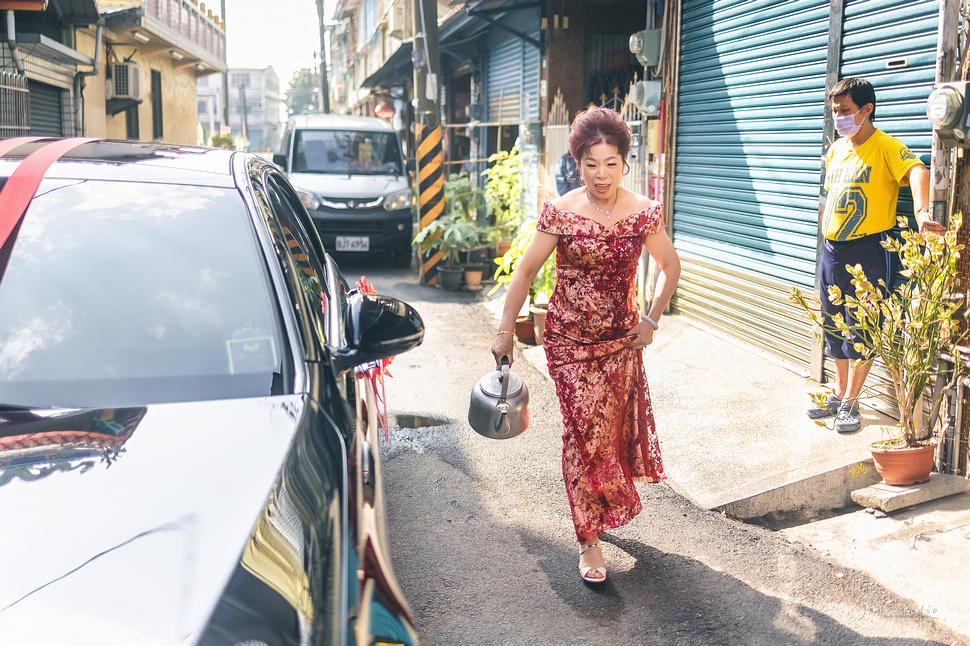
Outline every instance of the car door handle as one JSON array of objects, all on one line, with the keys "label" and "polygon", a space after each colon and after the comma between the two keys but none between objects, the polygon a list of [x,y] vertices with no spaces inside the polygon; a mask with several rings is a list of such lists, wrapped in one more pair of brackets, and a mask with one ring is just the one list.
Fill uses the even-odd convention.
[{"label": "car door handle", "polygon": [[375,463],[370,443],[366,440],[362,441],[361,456],[361,462],[360,466],[363,498],[368,504],[373,505],[375,496],[375,475],[374,473]]}]

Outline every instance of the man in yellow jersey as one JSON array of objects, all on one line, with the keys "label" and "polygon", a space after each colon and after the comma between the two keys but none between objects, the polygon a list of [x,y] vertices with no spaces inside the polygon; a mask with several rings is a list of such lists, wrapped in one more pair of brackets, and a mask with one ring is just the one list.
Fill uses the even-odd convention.
[{"label": "man in yellow jersey", "polygon": [[[823,238],[819,270],[823,316],[828,326],[835,314],[842,314],[850,325],[854,320],[845,307],[832,305],[827,298],[828,287],[835,284],[845,293],[855,292],[845,265],[861,265],[872,284],[878,288],[879,278],[890,286],[894,269],[892,254],[879,244],[896,224],[896,205],[900,186],[911,184],[917,220],[921,231],[943,233],[946,227],[932,220],[929,211],[929,173],[923,164],[903,143],[874,127],[876,100],[872,84],[861,78],[846,78],[837,83],[829,93],[836,129],[841,136],[829,149],[826,161],[825,187],[828,192],[822,223]],[[834,359],[836,370],[835,392],[829,395],[825,406],[811,405],[806,413],[812,418],[836,416],[835,427],[838,432],[852,432],[861,428],[858,399],[871,366],[870,362],[852,365],[861,355],[853,348],[853,340],[845,340],[837,333],[825,332],[825,352]]]}]

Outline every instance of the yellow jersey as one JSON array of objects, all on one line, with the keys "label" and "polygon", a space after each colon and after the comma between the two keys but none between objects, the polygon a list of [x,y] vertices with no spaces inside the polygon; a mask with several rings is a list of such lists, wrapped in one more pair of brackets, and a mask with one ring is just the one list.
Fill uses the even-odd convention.
[{"label": "yellow jersey", "polygon": [[896,226],[896,211],[899,186],[909,184],[907,175],[912,167],[923,164],[903,143],[877,128],[872,136],[858,147],[851,147],[847,137],[840,138],[830,147],[826,159],[825,188],[828,192],[822,227],[823,235],[830,240],[845,241],[888,230]]}]

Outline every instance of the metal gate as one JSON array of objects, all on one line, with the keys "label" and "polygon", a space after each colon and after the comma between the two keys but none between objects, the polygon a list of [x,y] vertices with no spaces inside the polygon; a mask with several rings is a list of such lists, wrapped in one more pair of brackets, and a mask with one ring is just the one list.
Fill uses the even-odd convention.
[{"label": "metal gate", "polygon": [[[683,0],[673,196],[673,239],[685,267],[674,306],[691,318],[730,337],[742,340],[806,375],[815,338],[804,315],[787,301],[792,285],[811,291],[815,284],[820,171],[830,10],[830,0],[756,0],[740,3],[729,0]],[[840,76],[866,76],[877,86],[877,126],[902,139],[919,154],[928,150],[932,130],[922,115],[934,72],[936,1],[846,0]],[[930,56],[928,78],[923,58]]]},{"label": "metal gate", "polygon": [[29,99],[27,82],[26,78],[20,75],[0,70],[0,137],[14,137],[28,134],[30,129]]}]

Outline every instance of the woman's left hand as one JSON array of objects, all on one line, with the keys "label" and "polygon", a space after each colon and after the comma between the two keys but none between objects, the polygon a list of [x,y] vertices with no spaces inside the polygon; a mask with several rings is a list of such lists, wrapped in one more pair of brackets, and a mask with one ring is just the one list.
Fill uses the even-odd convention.
[{"label": "woman's left hand", "polygon": [[625,337],[629,340],[628,347],[632,349],[640,349],[649,345],[652,343],[655,331],[652,325],[645,320],[641,320],[638,324],[629,330]]}]

